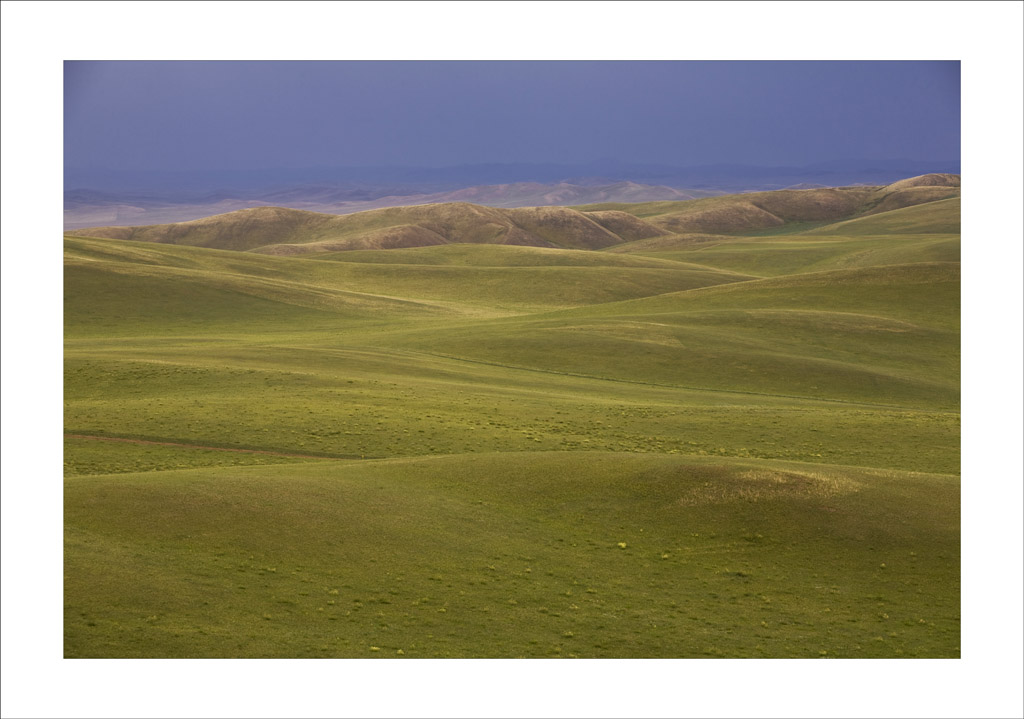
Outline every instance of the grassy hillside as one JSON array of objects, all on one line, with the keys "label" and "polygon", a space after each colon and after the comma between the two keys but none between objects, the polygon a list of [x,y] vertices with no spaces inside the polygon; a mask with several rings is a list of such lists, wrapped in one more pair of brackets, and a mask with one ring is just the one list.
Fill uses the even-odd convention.
[{"label": "grassy hillside", "polygon": [[495,363],[690,388],[729,390],[882,404],[957,408],[959,395],[959,276],[957,263],[920,263],[905,265],[816,273],[668,294],[629,302],[611,303],[558,314],[403,333],[385,341],[417,349]]},{"label": "grassy hillside", "polygon": [[167,657],[722,657],[911,657],[958,656],[958,482],[952,477],[751,461],[727,463],[656,455],[576,454],[519,453],[173,471],[79,477],[67,483],[65,519],[67,534],[65,646],[66,656]]},{"label": "grassy hillside", "polygon": [[441,204],[379,209],[346,215],[333,215],[272,207],[247,209],[193,221],[140,227],[96,227],[70,232],[74,236],[130,240],[235,250],[257,250],[265,254],[296,255],[354,249],[385,249],[455,243],[518,245],[583,249],[596,249],[663,232],[626,213],[599,213],[592,215],[561,207],[499,209],[458,202]]},{"label": "grassy hillside", "polygon": [[557,266],[679,268],[679,264],[671,261],[603,252],[581,252],[561,249],[514,246],[449,244],[441,246],[385,250],[355,250],[315,255],[313,259],[376,264],[431,265],[452,265],[490,267],[553,267]]},{"label": "grassy hillside", "polygon": [[643,246],[639,243],[631,243],[614,248],[615,254],[688,262],[764,277],[771,277],[827,270],[915,263],[921,261],[960,262],[960,234],[840,235],[803,234],[768,238],[724,237],[697,242]]},{"label": "grassy hillside", "polygon": [[[868,210],[864,216],[829,224],[815,224],[813,228],[805,229],[798,222],[782,225],[790,231],[783,233],[734,236],[693,233],[664,236],[630,242],[608,249],[609,253],[634,255],[695,263],[765,277],[843,268],[895,265],[926,261],[959,262],[960,198],[950,198],[879,212],[880,205]],[[929,190],[937,188],[922,187],[911,189]],[[950,188],[938,188],[945,192]]]},{"label": "grassy hillside", "polygon": [[[792,233],[862,216],[959,197],[959,175],[931,174],[905,180],[883,187],[822,188],[738,194],[687,201],[637,203],[633,205],[612,203],[583,206],[576,208],[586,212],[615,210],[632,214],[653,226],[675,235],[714,234],[748,235]],[[912,232],[909,225],[892,226],[892,232]],[[936,219],[935,225],[949,226],[950,218]],[[959,232],[958,224],[955,230],[924,229],[918,231],[931,232],[938,231]],[[931,210],[922,210],[924,216],[930,216]]]},{"label": "grassy hillside", "polygon": [[830,234],[847,235],[890,234],[960,234],[960,198],[956,197],[853,219],[835,224],[821,230]]},{"label": "grassy hillside", "polygon": [[[496,253],[493,248],[472,246],[446,251],[447,255],[474,258],[462,261],[404,266],[389,262],[318,262],[288,257],[262,257],[258,255],[161,247],[139,251],[136,243],[67,238],[66,283],[76,290],[67,294],[65,319],[69,334],[91,330],[96,326],[87,318],[94,318],[107,328],[119,317],[130,319],[122,324],[126,333],[153,332],[161,325],[187,323],[201,333],[222,332],[221,321],[249,315],[262,324],[264,315],[278,315],[282,321],[301,313],[299,308],[334,312],[336,319],[389,322],[399,316],[441,314],[446,316],[510,314],[607,302],[749,279],[748,275],[688,263],[610,258],[567,260],[557,254],[551,262],[538,263],[538,251]],[[510,259],[512,267],[492,264],[501,257]]]},{"label": "grassy hillside", "polygon": [[621,240],[632,241],[667,234],[663,230],[651,225],[628,213],[619,211],[595,211],[584,214],[589,218],[616,234]]},{"label": "grassy hillside", "polygon": [[[260,232],[235,234],[236,245],[322,243],[317,254],[265,254],[144,240],[65,237],[65,655],[69,657],[819,657],[959,657],[959,199],[952,198],[876,212],[888,198],[956,189],[948,178],[916,184],[742,200],[782,221],[775,232],[658,234],[658,217],[694,214],[674,202],[604,209],[484,212],[482,225],[472,207],[404,208],[322,220],[270,215]],[[827,202],[815,210],[798,197],[857,199],[855,219],[819,219],[839,211]],[[444,242],[383,250],[365,238],[414,237],[430,232]],[[557,248],[505,242],[520,232]],[[304,229],[272,235],[284,219]],[[728,212],[723,198],[698,213]],[[350,223],[340,241],[329,223]],[[349,250],[325,251],[336,239]]]}]

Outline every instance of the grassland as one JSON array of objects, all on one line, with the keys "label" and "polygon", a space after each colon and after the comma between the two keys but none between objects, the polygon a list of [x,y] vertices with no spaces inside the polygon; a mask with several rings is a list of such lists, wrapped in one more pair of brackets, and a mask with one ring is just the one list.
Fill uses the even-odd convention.
[{"label": "grassland", "polygon": [[66,645],[68,656],[517,657],[948,656],[956,653],[959,640],[957,587],[934,585],[958,560],[957,478],[761,461],[727,462],[644,454],[523,452],[237,468],[217,468],[78,477],[67,485],[69,577]]},{"label": "grassland", "polygon": [[[950,186],[834,190],[827,211],[792,210],[786,197],[740,198],[783,220],[780,230],[718,225],[708,233],[676,232],[680,203],[647,203],[555,213],[582,247],[605,247],[602,232],[623,233],[603,250],[524,246],[488,242],[286,255],[68,235],[65,244],[65,656],[82,657],[959,657],[959,203],[936,197]],[[922,204],[871,212],[897,192],[927,198]],[[729,209],[728,198],[710,198],[700,217]],[[539,234],[542,215],[529,215],[514,227]]]}]

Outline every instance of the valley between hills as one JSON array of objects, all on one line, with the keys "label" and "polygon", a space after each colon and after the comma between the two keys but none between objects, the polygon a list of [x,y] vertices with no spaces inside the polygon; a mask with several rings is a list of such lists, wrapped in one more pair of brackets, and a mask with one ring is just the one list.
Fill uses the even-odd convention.
[{"label": "valley between hills", "polygon": [[934,173],[886,185],[758,192],[684,200],[498,209],[462,202],[382,208],[342,216],[264,206],[167,225],[86,228],[64,233],[65,657],[960,657],[960,177]]}]

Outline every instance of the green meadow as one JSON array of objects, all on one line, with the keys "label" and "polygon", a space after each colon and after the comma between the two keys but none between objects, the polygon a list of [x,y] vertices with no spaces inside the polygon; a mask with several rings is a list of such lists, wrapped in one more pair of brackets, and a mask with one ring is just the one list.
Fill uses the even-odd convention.
[{"label": "green meadow", "polygon": [[[959,198],[945,198],[877,212],[897,201],[870,188],[835,194],[834,202],[870,209],[839,221],[758,199],[783,225],[748,227],[733,215],[714,232],[703,226],[731,206],[723,199],[581,208],[634,215],[662,233],[597,249],[456,243],[287,255],[75,235],[65,237],[65,657],[960,657]],[[349,238],[398,212],[345,223]],[[251,247],[244,228],[230,233],[234,245]]]}]

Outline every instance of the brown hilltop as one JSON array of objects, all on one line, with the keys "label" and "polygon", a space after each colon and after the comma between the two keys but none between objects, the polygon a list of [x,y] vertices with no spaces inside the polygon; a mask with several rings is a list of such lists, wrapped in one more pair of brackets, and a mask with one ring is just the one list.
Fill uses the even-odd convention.
[{"label": "brown hilltop", "polygon": [[934,201],[960,196],[960,175],[934,173],[902,180],[878,189],[868,209],[862,213],[866,215],[879,213]]},{"label": "brown hilltop", "polygon": [[536,207],[502,210],[516,225],[536,237],[540,237],[548,246],[575,249],[597,249],[622,243],[623,239],[584,214],[564,207]]},{"label": "brown hilltop", "polygon": [[697,208],[654,218],[650,222],[672,233],[684,233],[701,232],[720,233],[739,232],[785,224],[783,220],[749,202],[741,201],[722,206],[714,206],[701,209]]},{"label": "brown hilltop", "polygon": [[[272,207],[253,208],[186,222],[147,226],[86,228],[68,233],[72,235],[187,245],[288,255],[359,249],[389,249],[452,243],[516,245],[582,249],[598,249],[645,236],[658,235],[661,231],[626,213],[605,213],[595,218],[570,208],[552,207],[501,209],[458,202],[379,209],[346,215],[334,215]],[[624,235],[617,234],[611,227],[619,229]]]},{"label": "brown hilltop", "polygon": [[904,180],[885,186],[862,186],[827,188],[791,189],[720,196],[683,202],[607,203],[578,207],[589,214],[612,210],[626,211],[674,236],[654,245],[691,244],[695,235],[744,234],[761,231],[794,223],[831,223],[959,196],[959,175],[930,174]]},{"label": "brown hilltop", "polygon": [[681,203],[678,211],[647,218],[650,223],[673,233],[738,233],[780,226],[790,222],[804,222],[838,220],[855,214],[864,201],[870,197],[875,188],[819,188],[803,190],[783,190],[724,196]]},{"label": "brown hilltop", "polygon": [[883,189],[890,191],[899,190],[912,187],[932,186],[933,187],[960,187],[961,183],[960,175],[941,173],[931,173],[898,181],[887,186]]},{"label": "brown hilltop", "polygon": [[909,186],[887,192],[879,191],[876,204],[862,213],[867,215],[879,213],[959,196],[959,187],[951,186]]},{"label": "brown hilltop", "polygon": [[305,238],[325,231],[335,218],[329,215],[277,207],[257,207],[184,222],[143,226],[87,228],[66,233],[70,235],[96,237],[160,243],[187,245],[232,250],[245,250],[275,242],[301,241]]},{"label": "brown hilltop", "polygon": [[614,210],[584,212],[585,215],[627,242],[665,235],[667,232],[628,213]]}]

